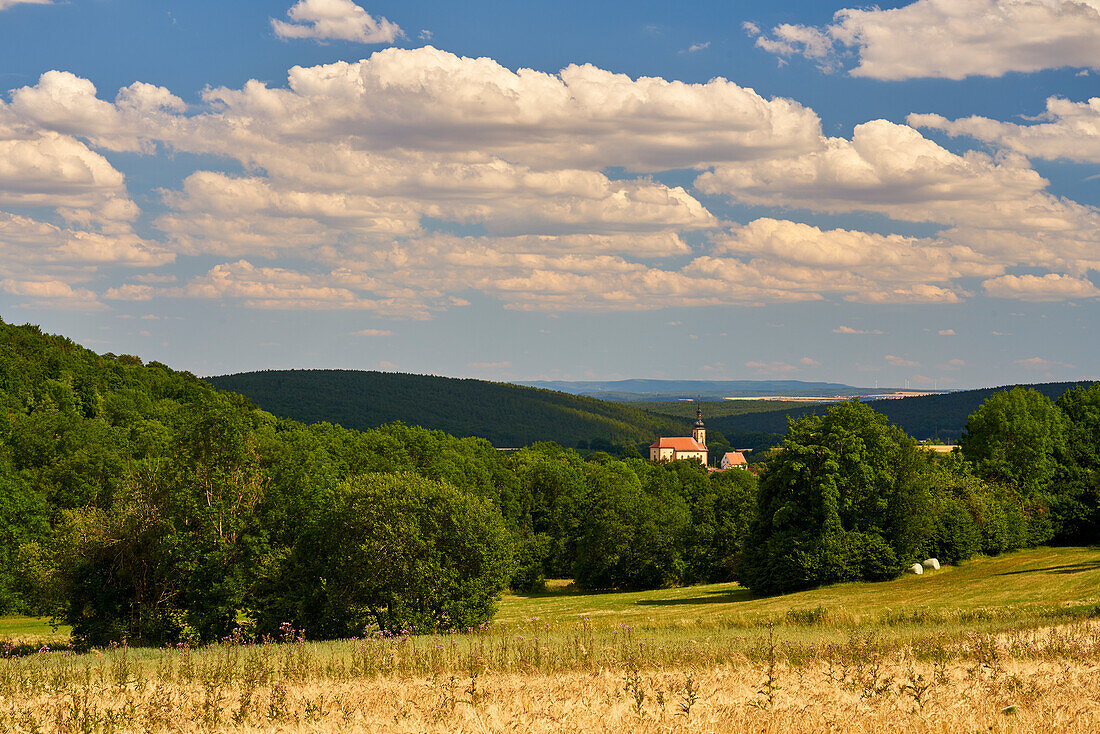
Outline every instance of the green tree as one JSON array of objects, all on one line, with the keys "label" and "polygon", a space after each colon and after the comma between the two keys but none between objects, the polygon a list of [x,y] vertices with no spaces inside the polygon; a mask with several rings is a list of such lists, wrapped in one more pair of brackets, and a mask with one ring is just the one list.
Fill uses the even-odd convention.
[{"label": "green tree", "polygon": [[809,416],[791,425],[781,450],[770,455],[761,481],[757,501],[758,513],[745,546],[741,578],[752,590],[763,593],[783,592],[847,580],[879,580],[897,575],[906,563],[911,563],[927,540],[914,525],[920,521],[921,504],[906,501],[921,464],[913,440],[871,408],[854,400],[830,408],[823,417]]},{"label": "green tree", "polygon": [[1100,384],[1094,384],[1086,388],[1078,386],[1069,389],[1056,402],[1066,419],[1064,449],[1061,459],[1061,473],[1057,480],[1063,488],[1054,498],[1052,510],[1056,516],[1062,540],[1079,543],[1093,543],[1100,539]]},{"label": "green tree", "polygon": [[511,574],[512,539],[497,508],[489,502],[441,482],[406,473],[365,475],[343,482],[331,504],[316,519],[293,550],[258,588],[255,614],[260,632],[273,632],[284,621],[305,627],[312,636],[326,638],[360,635],[372,627],[391,632],[406,630],[417,632],[467,628],[491,620],[498,597]]},{"label": "green tree", "polygon": [[44,583],[50,587],[58,616],[73,627],[73,638],[80,646],[103,645],[112,642],[130,641],[135,644],[160,644],[200,640],[199,631],[189,624],[181,598],[184,587],[178,567],[169,561],[173,542],[168,523],[154,506],[137,497],[124,497],[110,512],[92,507],[66,510],[46,552],[32,561],[50,571]]},{"label": "green tree", "polygon": [[[508,455],[508,465],[517,482],[516,496],[520,505],[518,531],[524,542],[517,569],[526,581],[520,580],[517,588],[530,588],[544,578],[563,578],[572,575],[587,488],[583,462],[576,451],[564,449],[553,443],[542,442]],[[538,562],[539,568],[525,567]]]},{"label": "green tree", "polygon": [[1061,468],[1060,457],[1066,454],[1065,438],[1066,422],[1062,413],[1047,397],[1032,389],[1014,388],[993,394],[969,418],[961,442],[962,454],[973,464],[978,475],[1012,489],[1021,497],[1028,520],[1028,544],[1033,545],[1049,541],[1059,532],[1049,510],[1052,504],[1058,505],[1059,489],[1053,484]]},{"label": "green tree", "polygon": [[756,499],[758,488],[756,477],[748,471],[730,470],[710,475],[704,490],[690,497],[692,521],[687,553],[687,569],[685,579],[688,583],[712,583],[737,579],[745,544],[756,510]]},{"label": "green tree", "polygon": [[40,542],[49,536],[48,506],[43,496],[26,485],[12,470],[9,462],[0,453],[0,614],[38,611],[27,593],[26,585],[18,572],[19,549],[27,544]]},{"label": "green tree", "polygon": [[969,419],[961,442],[962,453],[973,464],[980,475],[1013,487],[1026,495],[1048,487],[1058,468],[1056,452],[1064,450],[1064,420],[1062,414],[1050,400],[1034,389],[1014,388],[991,395]]},{"label": "green tree", "polygon": [[583,504],[574,562],[574,578],[579,587],[591,589],[650,589],[682,583],[684,568],[683,551],[690,522],[690,511],[683,497],[663,484],[651,484],[647,492],[632,466],[642,473],[652,466],[642,459],[626,462],[610,461],[586,462],[584,467],[587,489]]},{"label": "green tree", "polygon": [[995,526],[1000,508],[995,502],[990,486],[971,472],[971,465],[954,452],[942,462],[929,468],[922,478],[925,485],[934,496],[934,515],[935,529],[930,554],[944,563],[955,564],[969,559],[983,551],[982,533],[986,526],[991,534],[999,532]]},{"label": "green tree", "polygon": [[227,634],[235,627],[255,559],[249,548],[258,531],[256,507],[262,501],[266,479],[259,466],[256,438],[270,417],[239,404],[214,398],[186,411],[174,439],[175,456],[134,460],[124,483],[109,508],[86,506],[64,511],[48,552],[54,573],[50,582],[56,603],[79,642],[98,645],[125,639],[135,643],[158,644],[189,640],[211,640]]}]

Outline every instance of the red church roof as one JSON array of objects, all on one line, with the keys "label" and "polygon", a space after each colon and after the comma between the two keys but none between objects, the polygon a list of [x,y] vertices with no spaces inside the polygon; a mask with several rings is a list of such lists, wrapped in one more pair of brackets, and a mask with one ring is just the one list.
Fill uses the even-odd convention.
[{"label": "red church roof", "polygon": [[685,452],[690,451],[707,452],[706,447],[701,444],[692,437],[661,437],[649,447],[652,448],[668,448],[673,449],[678,452]]}]

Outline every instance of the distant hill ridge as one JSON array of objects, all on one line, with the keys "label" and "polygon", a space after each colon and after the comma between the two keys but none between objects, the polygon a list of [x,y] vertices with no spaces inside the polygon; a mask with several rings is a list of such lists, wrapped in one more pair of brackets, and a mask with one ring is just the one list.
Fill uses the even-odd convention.
[{"label": "distant hill ridge", "polygon": [[[1091,379],[1071,382],[1018,384],[933,395],[870,401],[869,405],[914,437],[920,439],[936,438],[947,441],[958,441],[970,415],[993,393],[1018,387],[1031,388],[1056,401],[1065,391],[1077,385],[1087,386],[1095,383]],[[714,427],[728,436],[744,433],[762,433],[785,434],[787,430],[787,419],[823,413],[829,405],[815,405],[770,412],[720,417],[708,422],[708,426]]]},{"label": "distant hill ridge", "polygon": [[[625,403],[516,384],[469,379],[371,371],[321,370],[269,370],[206,378],[215,388],[241,394],[270,413],[308,423],[327,421],[361,431],[396,421],[437,429],[460,437],[481,436],[499,447],[519,447],[539,441],[552,441],[570,447],[596,440],[622,445],[646,443],[661,435],[686,435],[690,421],[647,404],[648,411]],[[1088,385],[1093,381],[1011,385],[908,398],[871,401],[873,407],[917,439],[958,440],[971,413],[993,393],[1018,386],[1036,389],[1054,400],[1075,384]],[[780,409],[773,403],[766,412],[706,417],[707,403],[701,403],[709,430],[720,432],[735,444],[761,448],[777,443],[786,432],[788,419],[823,413],[830,405],[824,404]],[[595,384],[624,386],[636,390],[654,385],[754,385],[763,393],[816,389],[860,390],[846,385],[792,381],[691,381],[627,380]]]},{"label": "distant hill ridge", "polygon": [[739,397],[773,395],[811,396],[860,395],[872,393],[876,390],[828,382],[810,382],[795,380],[712,380],[625,379],[609,381],[522,381],[515,384],[619,401],[650,400],[657,396],[668,398],[715,397]]},{"label": "distant hill ridge", "polygon": [[650,413],[629,405],[531,387],[479,380],[384,372],[322,369],[318,370],[269,370],[206,378],[215,388],[244,395],[267,412],[307,423],[326,421],[362,431],[396,421],[441,430],[458,437],[479,436],[499,447],[519,447],[539,441],[553,441],[569,447],[598,438],[619,445],[645,443],[661,435],[686,435],[690,423],[678,417]]}]

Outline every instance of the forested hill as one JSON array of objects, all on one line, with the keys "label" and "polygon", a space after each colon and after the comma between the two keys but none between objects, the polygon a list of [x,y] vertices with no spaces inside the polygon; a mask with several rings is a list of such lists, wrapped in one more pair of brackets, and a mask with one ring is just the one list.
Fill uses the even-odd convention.
[{"label": "forested hill", "polygon": [[[1021,385],[1011,385],[956,392],[946,394],[873,401],[870,406],[917,439],[935,438],[951,441],[958,441],[970,415],[992,394],[1015,387],[1027,387],[1035,390],[1055,401],[1068,389],[1076,385],[1089,386],[1091,381]],[[811,414],[823,414],[830,406],[823,404],[770,412],[728,416],[708,421],[708,425],[728,435],[756,432],[778,434],[786,434],[788,417],[798,418]]]},{"label": "forested hill", "polygon": [[727,397],[749,397],[774,395],[805,396],[865,395],[876,391],[868,388],[858,388],[843,384],[823,382],[809,382],[794,380],[677,380],[655,379],[629,379],[610,381],[534,381],[516,383],[522,385],[615,401],[637,401],[674,400],[687,398],[702,399],[721,399]]},{"label": "forested hill", "polygon": [[539,441],[553,441],[567,447],[589,442],[625,445],[647,442],[661,435],[686,435],[689,423],[672,416],[656,415],[627,405],[529,387],[478,380],[368,371],[332,370],[291,370],[254,372],[207,378],[217,389],[242,394],[270,413],[307,423],[326,421],[362,431],[396,421],[441,430],[458,437],[479,436],[499,447],[520,447]]}]

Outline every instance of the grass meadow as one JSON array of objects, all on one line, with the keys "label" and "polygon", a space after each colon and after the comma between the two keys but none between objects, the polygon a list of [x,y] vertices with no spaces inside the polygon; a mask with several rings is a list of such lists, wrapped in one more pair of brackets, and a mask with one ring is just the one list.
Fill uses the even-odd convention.
[{"label": "grass meadow", "polygon": [[[1094,732],[1100,730],[1100,548],[1031,549],[881,584],[851,584],[757,600],[732,583],[637,593],[580,594],[558,581],[542,594],[505,596],[494,624],[461,633],[417,637],[371,635],[361,639],[313,643],[299,631],[287,629],[281,640],[249,645],[233,639],[205,648],[139,649],[120,647],[78,655],[63,649],[0,660],[0,732],[275,731],[298,732],[577,732],[890,731]],[[35,620],[0,619],[0,638],[55,644],[60,633]]]},{"label": "grass meadow", "polygon": [[46,645],[55,647],[64,646],[69,638],[69,629],[62,624],[55,628],[47,619],[24,617],[0,617],[0,642],[6,642],[16,645]]}]

